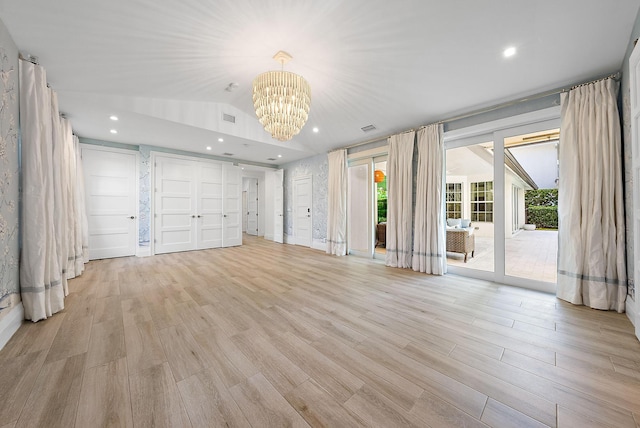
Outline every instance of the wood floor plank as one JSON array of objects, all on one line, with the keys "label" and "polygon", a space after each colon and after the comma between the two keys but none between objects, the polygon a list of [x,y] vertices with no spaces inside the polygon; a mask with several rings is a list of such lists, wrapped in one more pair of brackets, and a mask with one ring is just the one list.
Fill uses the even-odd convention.
[{"label": "wood floor plank", "polygon": [[454,377],[452,373],[448,375],[442,367],[442,363],[430,366],[419,361],[426,359],[422,357],[424,350],[411,344],[404,348],[405,354],[400,350],[368,340],[355,348],[374,361],[391,368],[397,373],[414,382],[425,390],[432,392],[457,407],[475,417],[479,418],[485,405],[487,396],[478,389],[474,389],[462,375]]},{"label": "wood floor plank", "polygon": [[189,331],[184,324],[179,324],[159,331],[159,335],[168,361],[176,381],[182,380],[202,370],[207,366],[206,362],[206,357],[201,349]]},{"label": "wood floor plank", "polygon": [[430,426],[442,428],[448,427],[453,428],[461,427],[470,428],[488,428],[485,424],[476,419],[435,395],[426,390],[417,401],[410,413],[414,415]]},{"label": "wood floor plank", "polygon": [[582,415],[567,409],[559,405],[558,410],[558,428],[570,427],[591,428],[614,428],[619,425],[608,424],[601,421],[592,420]]},{"label": "wood floor plank", "polygon": [[425,423],[412,414],[404,412],[397,406],[383,396],[379,394],[373,389],[365,385],[352,397],[345,403],[345,407],[364,421],[365,425],[369,427],[378,427],[382,428],[393,427],[424,427]]},{"label": "wood floor plank", "polygon": [[188,427],[192,426],[168,363],[163,363],[138,372],[129,377],[133,421],[135,426],[172,427]]},{"label": "wood floor plank", "polygon": [[0,421],[17,421],[37,379],[39,373],[47,355],[45,350],[22,355],[12,358],[0,359],[0,389]]},{"label": "wood floor plank", "polygon": [[224,383],[213,369],[208,369],[197,373],[188,378],[178,382],[178,387],[183,398],[190,419],[194,427],[211,426],[250,427],[249,423],[228,390]]},{"label": "wood floor plank", "polygon": [[220,331],[214,328],[210,328],[194,336],[196,341],[206,356],[206,365],[214,370],[228,388],[237,384],[258,373],[259,371],[256,367],[229,338]]},{"label": "wood floor plank", "polygon": [[63,313],[58,313],[44,321],[35,323],[26,320],[6,345],[6,351],[0,354],[0,358],[14,358],[18,356],[43,350],[49,350],[56,336],[61,325],[67,314]]},{"label": "wood floor plank", "polygon": [[249,422],[255,427],[310,427],[300,415],[269,382],[260,372],[252,377],[241,383],[230,388],[231,394],[240,407]]},{"label": "wood floor plank", "polygon": [[120,302],[120,295],[115,295],[101,298],[96,298],[94,317],[94,322],[99,323],[110,320],[115,319],[122,319],[122,308]]},{"label": "wood floor plank", "polygon": [[266,377],[281,394],[285,394],[295,387],[309,378],[309,376],[285,356],[272,344],[254,330],[248,330],[231,338],[235,345],[242,351],[252,364],[262,372],[262,375]]},{"label": "wood floor plank", "polygon": [[303,307],[298,310],[301,315],[313,320],[313,324],[319,329],[332,336],[351,344],[356,344],[366,339],[366,336],[343,324],[335,321],[329,316],[307,307]]},{"label": "wood floor plank", "polygon": [[85,363],[86,354],[80,354],[63,360],[58,360],[51,363],[44,364],[37,379],[16,427],[31,427],[40,426],[65,428],[72,426],[75,422]]},{"label": "wood floor plank", "polygon": [[114,426],[133,427],[129,386],[129,381],[126,363],[127,359],[123,358],[103,365],[87,369],[84,375],[75,426],[82,427]]},{"label": "wood floor plank", "polygon": [[632,412],[640,412],[640,382],[636,379],[619,376],[612,380],[609,376],[603,376],[598,373],[587,376],[544,363],[516,352],[506,351],[502,360],[508,364],[525,369],[562,385],[570,387],[596,397],[607,402],[625,407]]},{"label": "wood floor plank", "polygon": [[151,367],[161,364],[167,360],[159,335],[154,324],[150,321],[145,322],[141,322],[127,326],[124,331],[128,369],[130,375]]},{"label": "wood floor plank", "polygon": [[364,385],[363,381],[327,357],[320,353],[302,339],[292,333],[284,333],[273,341],[278,350],[282,353],[298,367],[301,369],[323,388],[336,400],[342,404],[346,401],[359,389]]},{"label": "wood floor plank", "polygon": [[152,318],[143,295],[133,295],[121,300],[121,304],[123,316],[123,323],[125,327],[139,323],[146,322],[151,322]]},{"label": "wood floor plank", "polygon": [[47,356],[47,362],[50,362],[68,358],[72,356],[84,353],[88,351],[93,319],[92,315],[79,317],[68,314],[63,321],[52,343]]},{"label": "wood floor plank", "polygon": [[634,424],[630,412],[612,404],[599,401],[592,396],[572,389],[519,367],[504,363],[463,348],[457,348],[449,355],[454,359],[483,371],[492,376],[544,398],[555,402],[559,405],[572,410],[592,419],[606,423],[611,422],[620,427],[628,427],[633,428]]},{"label": "wood floor plank", "polygon": [[314,427],[328,427],[337,426],[346,428],[353,427],[365,427],[364,421],[344,408],[341,404],[333,398],[319,385],[313,379],[309,379],[285,395],[287,400],[298,412],[306,421],[310,425]]},{"label": "wood floor plank", "polygon": [[[550,426],[542,423],[500,402],[490,398],[480,420],[490,426],[509,428],[541,428]],[[556,426],[554,421],[552,426]]]},{"label": "wood floor plank", "polygon": [[87,367],[93,367],[126,357],[124,329],[122,318],[111,319],[106,321],[92,324],[91,335],[87,356]]}]

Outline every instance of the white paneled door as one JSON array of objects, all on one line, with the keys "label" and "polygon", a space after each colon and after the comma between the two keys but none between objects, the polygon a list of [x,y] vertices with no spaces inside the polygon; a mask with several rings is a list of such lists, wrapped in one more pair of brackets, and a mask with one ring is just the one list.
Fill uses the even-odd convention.
[{"label": "white paneled door", "polygon": [[186,159],[158,156],[155,161],[155,207],[154,250],[156,254],[184,251],[196,249],[196,242],[197,232],[195,227],[196,223],[196,191],[197,171],[194,167],[194,162]]},{"label": "white paneled door", "polygon": [[197,206],[196,222],[197,240],[196,245],[197,249],[215,248],[223,246],[223,165],[220,163],[206,163],[198,162],[198,174],[197,191],[198,197],[196,206]]},{"label": "white paneled door", "polygon": [[284,212],[283,195],[284,191],[283,182],[283,170],[280,169],[273,172],[274,186],[274,233],[273,238],[275,242],[283,243],[284,231]]},{"label": "white paneled door", "polygon": [[222,247],[241,244],[240,218],[241,210],[240,168],[218,162],[173,156],[155,156],[154,249],[155,254]]},{"label": "white paneled door", "polygon": [[258,180],[255,178],[249,178],[245,180],[249,181],[248,182],[247,193],[247,225],[246,230],[247,234],[252,235],[258,235]]},{"label": "white paneled door", "polygon": [[312,215],[311,211],[312,203],[312,181],[311,177],[305,177],[303,178],[297,178],[293,180],[294,188],[294,237],[296,245],[311,247],[312,243]]},{"label": "white paneled door", "polygon": [[84,167],[86,199],[89,234],[89,253],[90,259],[97,259],[130,256],[136,254],[137,240],[137,188],[138,182],[136,174],[137,160],[137,154],[131,151],[110,149],[97,146],[82,145],[82,156]]},{"label": "white paneled door", "polygon": [[239,167],[228,164],[223,164],[223,192],[224,196],[223,213],[223,247],[242,245],[242,204],[241,191],[242,183],[241,170]]}]

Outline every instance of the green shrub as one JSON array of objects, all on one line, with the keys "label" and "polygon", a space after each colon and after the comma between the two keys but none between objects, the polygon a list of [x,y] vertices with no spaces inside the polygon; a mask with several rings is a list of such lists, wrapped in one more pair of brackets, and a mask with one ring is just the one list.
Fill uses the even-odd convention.
[{"label": "green shrub", "polygon": [[537,190],[529,190],[525,192],[525,207],[534,206],[558,206],[558,189],[539,189]]},{"label": "green shrub", "polygon": [[529,206],[527,209],[527,223],[531,224],[535,224],[537,228],[541,228],[558,229],[558,215],[557,206]]},{"label": "green shrub", "polygon": [[386,198],[384,199],[378,199],[378,223],[385,222],[386,222],[387,218],[387,200]]}]

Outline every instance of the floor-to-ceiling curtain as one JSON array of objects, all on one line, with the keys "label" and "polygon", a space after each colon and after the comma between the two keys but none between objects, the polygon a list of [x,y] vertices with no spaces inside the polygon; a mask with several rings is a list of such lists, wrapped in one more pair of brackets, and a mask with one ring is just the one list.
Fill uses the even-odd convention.
[{"label": "floor-to-ceiling curtain", "polygon": [[[83,178],[77,175],[79,159],[78,148],[67,120],[60,119],[56,94],[47,87],[45,70],[40,66],[26,61],[20,61],[20,121],[22,152],[22,253],[20,263],[20,286],[26,318],[35,321],[46,318],[64,308],[64,296],[68,293],[65,278],[69,277],[68,262],[73,252],[74,260],[74,271],[82,270],[84,263],[82,255],[82,243],[86,241],[86,230],[83,226],[81,216],[85,214],[82,196],[77,193],[83,191]],[[75,262],[79,238],[82,269]]]},{"label": "floor-to-ceiling curtain", "polygon": [[413,163],[413,156],[415,132],[411,131],[389,137],[389,144],[387,166],[387,193],[388,197],[386,239],[386,251],[385,262],[387,266],[403,268],[410,268],[412,261],[412,217]]},{"label": "floor-to-ceiling curtain", "polygon": [[557,297],[575,304],[582,304],[598,309],[624,311],[626,292],[625,232],[622,182],[620,121],[617,105],[618,83],[612,78],[577,87],[562,95],[561,108],[559,199],[559,245]]},{"label": "floor-to-ceiling curtain", "polygon": [[[59,117],[59,111],[57,94],[51,90],[52,117],[52,135],[53,163],[54,181],[54,212],[59,213],[66,212],[67,198],[67,178],[62,166],[65,165],[65,152],[66,152],[62,122]],[[64,295],[68,295],[68,287],[66,275],[67,268],[68,248],[67,237],[68,233],[67,228],[67,219],[61,215],[55,215],[54,222],[56,246]]]},{"label": "floor-to-ceiling curtain", "polygon": [[328,206],[327,229],[327,253],[334,254],[339,256],[346,255],[347,247],[346,237],[347,221],[347,154],[345,149],[330,152],[328,155]]},{"label": "floor-to-ceiling curtain", "polygon": [[445,229],[442,202],[443,174],[443,163],[444,151],[442,139],[442,124],[434,124],[417,130],[417,137],[418,161],[417,168],[416,199],[415,211],[413,245],[413,259],[412,264],[413,270],[433,274],[441,275],[446,273],[445,252]]}]

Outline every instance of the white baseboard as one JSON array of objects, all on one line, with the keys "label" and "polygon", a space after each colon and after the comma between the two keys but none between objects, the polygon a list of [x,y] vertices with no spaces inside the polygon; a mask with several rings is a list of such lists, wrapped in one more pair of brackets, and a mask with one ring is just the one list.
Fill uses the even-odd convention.
[{"label": "white baseboard", "polygon": [[273,234],[265,234],[264,237],[265,240],[268,240],[273,241],[274,239],[274,238]]},{"label": "white baseboard", "polygon": [[9,340],[18,329],[21,325],[24,319],[24,309],[21,301],[5,316],[0,321],[0,350],[4,347]]},{"label": "white baseboard", "polygon": [[150,246],[138,246],[136,253],[136,257],[147,257],[151,256],[151,250]]},{"label": "white baseboard", "polygon": [[295,244],[295,242],[294,237],[285,233],[284,236],[284,243],[287,244]]},{"label": "white baseboard", "polygon": [[629,319],[634,326],[635,326],[637,318],[637,302],[634,302],[628,295],[625,304],[625,308],[626,314]]},{"label": "white baseboard", "polygon": [[322,239],[313,239],[311,248],[314,249],[322,251],[326,251],[327,247],[326,240],[324,243]]}]

